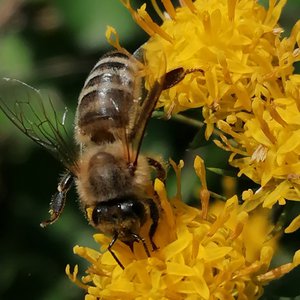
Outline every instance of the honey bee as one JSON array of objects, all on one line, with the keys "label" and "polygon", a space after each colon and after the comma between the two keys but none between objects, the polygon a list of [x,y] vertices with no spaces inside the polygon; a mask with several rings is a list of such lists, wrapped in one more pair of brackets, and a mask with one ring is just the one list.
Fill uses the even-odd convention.
[{"label": "honey bee", "polygon": [[155,169],[159,178],[163,180],[165,176],[165,170],[161,163],[152,158],[141,155],[140,150],[146,126],[159,98],[162,91],[176,84],[184,78],[186,72],[181,67],[167,72],[155,81],[149,90],[145,89],[143,70],[145,63],[143,57],[143,52],[141,48],[132,55],[119,51],[110,52],[101,57],[89,74],[79,97],[76,113],[74,130],[75,142],[71,147],[68,140],[68,131],[65,125],[66,110],[61,120],[58,116],[57,110],[49,99],[48,108],[45,101],[40,97],[39,91],[17,80],[7,79],[3,81],[21,85],[29,89],[38,96],[39,112],[31,97],[13,102],[5,101],[5,97],[1,97],[0,108],[5,115],[26,135],[36,143],[48,150],[63,163],[66,171],[58,183],[57,191],[52,197],[50,204],[50,219],[41,223],[42,227],[54,223],[62,213],[68,192],[75,183],[82,208],[86,212],[91,211],[89,220],[90,224],[103,233],[112,237],[108,249],[120,267],[124,267],[112,249],[115,242],[119,239],[133,249],[134,242],[141,242],[148,257],[150,253],[143,237],[140,236],[140,230],[146,221],[150,219],[149,236],[153,252],[157,247],[153,240],[158,224],[160,214],[159,203],[146,193],[147,188],[152,185],[151,178],[151,169]]}]

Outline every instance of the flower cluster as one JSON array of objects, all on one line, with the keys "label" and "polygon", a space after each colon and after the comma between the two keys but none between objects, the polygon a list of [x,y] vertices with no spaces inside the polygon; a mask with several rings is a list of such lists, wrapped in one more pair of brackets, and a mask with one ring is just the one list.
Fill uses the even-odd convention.
[{"label": "flower cluster", "polygon": [[161,56],[166,57],[166,71],[182,66],[189,72],[180,83],[170,89],[163,92],[159,104],[168,113],[174,114],[192,108],[201,108],[206,125],[206,138],[210,137],[216,125],[223,132],[222,141],[215,141],[217,145],[232,153],[229,162],[240,170],[239,175],[244,174],[263,188],[262,201],[267,208],[278,202],[282,205],[283,199],[300,201],[300,75],[293,74],[295,62],[300,61],[299,37],[300,21],[296,23],[289,37],[281,38],[283,30],[277,23],[286,0],[269,1],[269,9],[265,8],[256,1],[250,0],[228,1],[230,0],[194,1],[188,0],[182,1],[182,6],[175,9],[170,1],[162,1],[166,10],[166,14],[159,13],[164,20],[160,27],[152,21],[144,5],[135,12],[128,1],[122,0],[123,4],[129,9],[137,23],[152,36],[144,46],[148,67],[155,78],[161,73]]},{"label": "flower cluster", "polygon": [[[274,227],[270,222],[270,210],[275,204],[284,205],[287,200],[300,201],[300,75],[294,74],[294,63],[300,60],[300,21],[296,23],[289,37],[281,38],[283,30],[277,23],[286,0],[270,1],[267,9],[254,0],[180,0],[180,7],[174,7],[170,0],[161,0],[165,12],[161,11],[156,1],[152,0],[153,6],[163,22],[159,25],[153,21],[144,4],[137,10],[133,9],[129,0],[121,0],[136,21],[151,37],[143,47],[148,70],[148,86],[165,72],[181,67],[186,71],[184,79],[170,89],[163,91],[158,104],[169,115],[174,115],[189,109],[201,109],[206,127],[206,139],[210,138],[215,131],[219,134],[215,144],[231,153],[229,163],[258,185],[258,191],[247,190],[242,193],[243,204],[239,205],[237,195],[224,202],[213,205],[209,202],[210,194],[207,188],[204,163],[198,156],[195,160],[195,170],[202,184],[200,194],[201,210],[190,207],[182,202],[180,192],[173,198],[167,196],[164,185],[159,181],[155,181],[155,189],[160,199],[162,212],[159,226],[154,238],[159,249],[147,257],[141,243],[136,244],[133,252],[119,241],[114,246],[114,251],[125,266],[123,271],[106,249],[111,239],[101,234],[95,234],[94,239],[101,245],[100,252],[76,245],[74,252],[88,260],[91,266],[81,281],[77,279],[78,267],[72,273],[68,265],[67,272],[71,280],[87,290],[86,299],[190,299],[258,299],[263,291],[263,286],[272,280],[280,277],[300,264],[300,251],[295,253],[293,262],[270,270],[270,263],[276,248],[276,238],[272,234]],[[111,27],[107,33],[110,43],[121,49],[117,35]],[[286,234],[300,228],[300,215],[285,230]],[[180,191],[180,171],[183,164],[173,165],[178,179],[178,191]],[[141,235],[147,237],[147,225]],[[112,40],[111,33],[117,38]]]},{"label": "flower cluster", "polygon": [[[91,266],[81,281],[77,279],[78,266],[72,274],[68,265],[66,271],[71,280],[87,290],[86,300],[108,299],[234,299],[235,294],[241,299],[257,299],[262,293],[264,284],[268,281],[281,276],[300,264],[300,252],[295,254],[293,263],[282,266],[275,271],[269,269],[275,246],[275,238],[270,239],[269,234],[271,226],[268,222],[264,210],[252,218],[240,208],[236,195],[226,202],[213,207],[205,218],[202,211],[182,203],[179,192],[173,199],[168,199],[163,183],[156,179],[155,188],[159,196],[163,212],[155,240],[160,249],[151,253],[150,259],[145,255],[142,245],[137,244],[133,252],[121,242],[116,243],[114,250],[118,257],[125,265],[124,272],[106,249],[111,239],[101,234],[95,234],[94,238],[101,246],[101,251],[96,251],[89,248],[76,246],[73,251],[90,262]],[[203,182],[204,164],[200,157],[195,158],[195,170]],[[181,165],[174,167],[179,179]],[[260,229],[253,235],[253,227]]]}]

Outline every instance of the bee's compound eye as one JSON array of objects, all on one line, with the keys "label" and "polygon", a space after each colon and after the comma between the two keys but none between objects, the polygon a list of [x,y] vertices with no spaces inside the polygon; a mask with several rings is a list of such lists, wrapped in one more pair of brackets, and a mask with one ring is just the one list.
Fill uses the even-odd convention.
[{"label": "bee's compound eye", "polygon": [[107,208],[102,206],[97,206],[93,209],[92,216],[92,220],[96,227],[100,222],[101,218],[102,218],[103,214],[107,213]]},{"label": "bee's compound eye", "polygon": [[144,206],[141,202],[134,200],[130,200],[121,204],[121,209],[124,214],[131,215],[142,216],[145,214],[145,210]]}]

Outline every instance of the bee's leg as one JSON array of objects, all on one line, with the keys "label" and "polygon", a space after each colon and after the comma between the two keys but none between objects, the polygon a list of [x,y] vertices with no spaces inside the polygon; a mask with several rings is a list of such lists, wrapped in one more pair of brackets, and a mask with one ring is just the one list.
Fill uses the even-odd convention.
[{"label": "bee's leg", "polygon": [[[174,69],[166,73],[164,78],[162,90],[166,90],[174,86],[183,80],[187,74],[193,73],[196,72],[200,72],[204,75],[204,71],[203,70],[198,68],[188,69],[184,69],[183,67],[179,67],[179,68]],[[174,107],[174,105],[171,105],[164,118],[168,120],[171,118]]]},{"label": "bee's leg", "polygon": [[165,90],[170,88],[174,86],[184,79],[186,75],[191,73],[198,72],[204,73],[205,72],[201,69],[197,68],[189,69],[184,69],[183,67],[179,67],[177,68],[172,70],[166,73],[165,75],[162,89]]},{"label": "bee's leg", "polygon": [[153,237],[156,231],[158,225],[159,217],[159,211],[157,205],[152,199],[148,199],[148,201],[150,212],[150,216],[152,220],[152,224],[151,224],[149,232],[149,236],[152,248],[152,251],[154,251],[158,249],[158,248],[154,242],[153,239]]},{"label": "bee's leg", "polygon": [[111,249],[117,240],[118,238],[118,234],[115,234],[113,237],[113,238],[110,243],[107,249],[111,254],[120,267],[124,270],[125,269],[123,265],[120,261],[116,255],[112,250],[113,249]]},{"label": "bee's leg", "polygon": [[145,240],[137,234],[133,233],[131,235],[134,239],[133,241],[128,243],[128,242],[126,243],[130,248],[132,251],[133,253],[133,243],[136,242],[140,242],[142,243],[146,253],[149,258],[151,256],[147,246]]},{"label": "bee's leg", "polygon": [[135,240],[133,241],[128,241],[124,242],[130,249],[133,254],[134,252],[134,248],[133,247]]},{"label": "bee's leg", "polygon": [[72,186],[74,179],[72,173],[68,171],[61,179],[59,183],[57,188],[57,192],[53,195],[50,203],[50,207],[49,211],[50,215],[50,219],[42,222],[41,221],[40,226],[44,228],[48,225],[53,223],[58,219],[62,212],[64,208],[66,199],[67,192],[69,191]]},{"label": "bee's leg", "polygon": [[[153,240],[153,237],[156,231],[158,225],[159,217],[159,211],[158,207],[156,203],[153,199],[148,199],[148,203],[150,211],[150,216],[152,220],[152,224],[151,224],[149,232],[149,236],[152,248],[152,252],[158,249],[156,245]],[[166,171],[162,164],[153,158],[147,157],[148,164],[152,167],[156,169],[157,174],[157,178],[163,182],[165,182],[166,176]],[[155,197],[158,197],[157,193],[155,191]]]},{"label": "bee's leg", "polygon": [[166,176],[166,171],[162,164],[156,160],[150,157],[147,157],[147,161],[150,166],[156,169],[157,174],[157,178],[163,182],[165,182]]},{"label": "bee's leg", "polygon": [[184,68],[183,67],[179,67],[179,68],[174,69],[166,73],[164,79],[162,89],[165,90],[170,88],[174,86],[178,83],[183,80],[186,74],[186,72]]}]

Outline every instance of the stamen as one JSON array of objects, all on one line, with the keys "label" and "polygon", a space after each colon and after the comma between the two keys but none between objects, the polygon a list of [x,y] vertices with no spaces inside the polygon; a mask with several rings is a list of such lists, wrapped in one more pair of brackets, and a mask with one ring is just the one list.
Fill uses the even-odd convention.
[{"label": "stamen", "polygon": [[231,84],[233,83],[228,66],[226,58],[224,54],[221,54],[218,56],[218,60],[222,68],[222,70],[224,77],[224,81],[229,84]]},{"label": "stamen", "polygon": [[107,41],[111,45],[119,51],[124,53],[125,54],[130,57],[131,55],[126,49],[121,46],[119,40],[119,36],[115,28],[111,27],[112,26],[107,26],[106,33],[105,33]]},{"label": "stamen", "polygon": [[166,11],[172,19],[175,19],[176,14],[175,9],[171,1],[169,0],[161,0],[166,10]]},{"label": "stamen", "polygon": [[208,11],[204,11],[202,14],[202,21],[204,29],[207,34],[210,34],[211,32],[211,20],[210,15]]},{"label": "stamen", "polygon": [[[154,35],[155,31],[154,33],[153,29],[149,28],[149,26],[141,17],[132,7],[130,4],[130,0],[120,0],[123,5],[128,9],[134,20],[146,33],[150,36]],[[144,5],[145,6],[144,4],[142,7],[142,9]]]},{"label": "stamen", "polygon": [[284,120],[282,118],[276,109],[277,108],[273,105],[270,105],[269,107],[270,111],[270,114],[274,120],[284,127],[288,126],[287,122]]},{"label": "stamen", "polygon": [[205,219],[207,218],[208,213],[209,201],[210,197],[210,193],[207,188],[206,175],[206,173],[203,159],[198,156],[195,159],[194,163],[194,167],[195,171],[201,182],[200,197],[201,204],[202,210],[202,218]]},{"label": "stamen", "polygon": [[75,265],[73,272],[73,274],[70,269],[70,265],[68,264],[65,269],[65,271],[69,279],[73,282],[79,287],[87,291],[89,286],[85,284],[84,284],[77,278],[78,272],[78,265]]},{"label": "stamen", "polygon": [[294,232],[300,228],[300,215],[298,215],[289,225],[287,228],[285,228],[284,232],[286,233],[290,233]]},{"label": "stamen", "polygon": [[191,12],[196,13],[197,11],[197,10],[192,1],[193,0],[181,0],[182,4],[182,6],[184,5],[188,7],[189,8]]},{"label": "stamen", "polygon": [[263,162],[265,161],[267,157],[268,149],[264,146],[260,144],[253,153],[251,157],[250,163],[251,162]]},{"label": "stamen", "polygon": [[276,143],[276,139],[272,133],[267,122],[265,120],[263,115],[264,109],[263,104],[258,101],[254,101],[252,107],[253,105],[253,111],[260,124],[261,129],[265,135],[270,141],[273,145],[274,144]]},{"label": "stamen", "polygon": [[228,12],[228,19],[231,21],[233,21],[235,17],[235,12],[236,4],[237,0],[227,0]]},{"label": "stamen", "polygon": [[248,219],[248,214],[245,212],[241,212],[238,216],[238,222],[234,230],[229,238],[232,240],[234,240],[238,238],[244,229],[244,227]]},{"label": "stamen", "polygon": [[157,14],[161,19],[163,21],[166,19],[163,13],[159,7],[156,0],[151,0],[152,5]]},{"label": "stamen", "polygon": [[140,9],[137,10],[137,13],[139,17],[147,26],[147,27],[154,33],[150,35],[154,35],[156,33],[160,35],[163,38],[171,43],[173,43],[173,41],[170,35],[165,32],[159,25],[154,22],[146,11],[145,8],[146,8],[144,4]]},{"label": "stamen", "polygon": [[171,36],[166,33],[159,25],[154,22],[146,11],[146,4],[143,4],[139,10],[135,11],[130,4],[130,0],[121,0],[122,4],[128,9],[136,23],[150,36],[153,36],[154,34],[158,34],[163,38],[168,41],[168,42],[173,43]]},{"label": "stamen", "polygon": [[261,282],[267,282],[272,280],[277,279],[281,277],[286,274],[292,270],[300,264],[300,250],[298,250],[294,255],[293,261],[292,263],[288,263],[275,268],[269,271],[264,274],[257,276],[257,279]]},{"label": "stamen", "polygon": [[184,162],[182,159],[177,166],[176,164],[171,158],[169,161],[173,168],[175,172],[177,181],[177,187],[176,198],[182,200],[181,185],[181,170],[184,166]]}]

